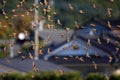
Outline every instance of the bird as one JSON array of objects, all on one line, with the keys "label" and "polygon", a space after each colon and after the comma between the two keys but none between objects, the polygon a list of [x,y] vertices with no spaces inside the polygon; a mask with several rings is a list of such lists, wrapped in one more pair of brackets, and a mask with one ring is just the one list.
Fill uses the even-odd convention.
[{"label": "bird", "polygon": [[108,28],[110,28],[111,30],[112,26],[111,24],[110,21],[107,22]]},{"label": "bird", "polygon": [[41,55],[43,54],[43,50],[41,48],[38,53]]},{"label": "bird", "polygon": [[69,59],[65,57],[62,59],[66,61]]},{"label": "bird", "polygon": [[60,34],[61,38],[64,38],[65,34],[62,33]]},{"label": "bird", "polygon": [[70,10],[74,10],[73,6],[69,3],[68,6]]},{"label": "bird", "polygon": [[77,44],[76,43],[72,43],[72,48],[70,49],[75,50],[79,48]]},{"label": "bird", "polygon": [[48,48],[47,53],[50,54],[51,53],[50,48]]},{"label": "bird", "polygon": [[18,54],[22,54],[22,51],[18,50],[17,52]]},{"label": "bird", "polygon": [[107,11],[108,17],[111,17],[112,8],[107,8]]},{"label": "bird", "polygon": [[79,10],[79,13],[82,14],[85,12],[83,10]]},{"label": "bird", "polygon": [[93,8],[96,8],[96,4],[94,2],[93,4]]},{"label": "bird", "polygon": [[110,38],[107,38],[106,41],[107,44],[109,44],[110,40]]},{"label": "bird", "polygon": [[111,63],[113,59],[113,57],[111,56],[109,56],[109,63]]},{"label": "bird", "polygon": [[90,59],[91,57],[87,51],[86,56],[86,57]]},{"label": "bird", "polygon": [[118,52],[120,49],[120,48],[116,47],[115,49],[115,53],[119,53]]},{"label": "bird", "polygon": [[6,58],[5,59],[8,64],[12,64],[11,63],[10,59]]},{"label": "bird", "polygon": [[44,0],[44,4],[46,7],[48,3],[47,0]]},{"label": "bird", "polygon": [[29,51],[29,57],[32,61],[33,59],[33,57],[31,53]]},{"label": "bird", "polygon": [[22,61],[25,60],[26,57],[25,56],[21,56],[21,59]]},{"label": "bird", "polygon": [[94,67],[94,69],[97,69],[97,65],[94,60],[93,62],[92,60],[92,63]]},{"label": "bird", "polygon": [[5,17],[7,15],[4,9],[2,9],[2,13]]},{"label": "bird", "polygon": [[70,37],[66,37],[66,41],[69,42],[70,41]]},{"label": "bird", "polygon": [[76,20],[74,23],[75,24],[75,28],[77,28],[78,30],[79,26],[77,22]]},{"label": "bird", "polygon": [[67,27],[65,28],[66,32],[69,32],[71,30],[69,29],[71,28]]},{"label": "bird", "polygon": [[91,40],[89,38],[87,41],[87,45],[91,46],[89,45],[91,45]]},{"label": "bird", "polygon": [[36,66],[34,62],[32,64],[32,68],[34,72],[38,72],[39,70],[37,66]]},{"label": "bird", "polygon": [[92,27],[95,27],[96,25],[92,23],[90,23],[91,28]]},{"label": "bird", "polygon": [[84,61],[83,57],[80,57],[79,60],[83,62],[84,62]]},{"label": "bird", "polygon": [[58,69],[58,71],[62,76],[64,73],[64,71],[62,69]]},{"label": "bird", "polygon": [[58,25],[62,25],[59,19],[57,19],[57,23]]},{"label": "bird", "polygon": [[100,38],[98,38],[97,41],[97,42],[100,46],[102,44]]},{"label": "bird", "polygon": [[16,10],[14,9],[10,10],[14,13]]}]

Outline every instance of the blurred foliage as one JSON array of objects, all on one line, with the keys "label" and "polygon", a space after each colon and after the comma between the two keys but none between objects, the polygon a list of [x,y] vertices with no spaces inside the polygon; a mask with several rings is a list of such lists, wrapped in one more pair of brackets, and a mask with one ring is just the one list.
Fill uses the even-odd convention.
[{"label": "blurred foliage", "polygon": [[79,73],[73,72],[72,73],[70,72],[64,73],[62,76],[60,73],[50,72],[40,72],[36,73],[30,73],[22,74],[16,73],[2,74],[0,76],[0,80],[79,80]]},{"label": "blurred foliage", "polygon": [[85,80],[108,80],[104,77],[106,76],[104,76],[99,73],[89,73],[85,78]]},{"label": "blurred foliage", "polygon": [[112,75],[110,76],[110,80],[120,80],[120,74],[118,75]]}]

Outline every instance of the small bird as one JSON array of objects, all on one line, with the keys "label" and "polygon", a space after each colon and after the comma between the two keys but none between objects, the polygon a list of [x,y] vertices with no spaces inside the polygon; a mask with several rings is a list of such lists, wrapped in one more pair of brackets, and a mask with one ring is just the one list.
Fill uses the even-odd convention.
[{"label": "small bird", "polygon": [[96,25],[92,23],[90,25],[91,27],[95,27]]},{"label": "small bird", "polygon": [[4,9],[2,9],[2,13],[5,17],[7,15]]},{"label": "small bird", "polygon": [[62,59],[66,61],[69,59],[65,57]]},{"label": "small bird", "polygon": [[112,28],[112,26],[109,20],[107,23],[107,24],[110,29]]},{"label": "small bird", "polygon": [[93,4],[93,8],[96,8],[96,4],[94,2]]},{"label": "small bird", "polygon": [[72,48],[70,49],[75,50],[79,48],[77,44],[76,43],[72,43]]},{"label": "small bird", "polygon": [[51,53],[50,48],[48,48],[47,53],[50,54]]},{"label": "small bird", "polygon": [[83,62],[84,62],[84,61],[83,57],[80,57],[79,60]]},{"label": "small bird", "polygon": [[55,56],[55,59],[57,60],[61,59],[59,57]]},{"label": "small bird", "polygon": [[78,30],[79,26],[77,22],[76,20],[74,23],[75,24],[75,28],[77,28]]},{"label": "small bird", "polygon": [[88,48],[84,46],[83,48],[84,50],[88,50]]},{"label": "small bird", "polygon": [[11,64],[11,61],[7,58],[5,58],[6,62],[9,64]]},{"label": "small bird", "polygon": [[79,10],[80,15],[81,14],[84,14],[84,11],[83,10]]},{"label": "small bird", "polygon": [[70,28],[68,27],[64,28],[66,29],[66,32],[70,32]]},{"label": "small bird", "polygon": [[33,57],[31,53],[29,51],[29,57],[32,61],[33,59]]},{"label": "small bird", "polygon": [[70,10],[74,10],[73,6],[69,3],[68,6]]},{"label": "small bird", "polygon": [[115,49],[115,53],[119,53],[118,52],[120,49],[120,48],[116,47]]},{"label": "small bird", "polygon": [[110,38],[107,38],[106,41],[107,44],[109,44],[110,40]]},{"label": "small bird", "polygon": [[22,54],[22,51],[18,50],[17,52],[18,54]]},{"label": "small bird", "polygon": [[36,66],[34,62],[32,64],[32,68],[34,72],[38,72],[39,70],[37,66]]},{"label": "small bird", "polygon": [[10,10],[14,13],[16,10],[14,9]]},{"label": "small bird", "polygon": [[98,38],[97,41],[97,42],[100,46],[102,44],[100,38]]},{"label": "small bird", "polygon": [[59,19],[58,18],[57,23],[58,25],[62,25]]},{"label": "small bird", "polygon": [[112,8],[107,8],[107,11],[108,17],[111,17]]},{"label": "small bird", "polygon": [[59,72],[62,76],[64,73],[64,71],[60,69],[58,69]]},{"label": "small bird", "polygon": [[25,60],[26,57],[25,56],[21,56],[21,59],[22,61]]},{"label": "small bird", "polygon": [[47,0],[44,0],[44,4],[46,7],[48,3]]},{"label": "small bird", "polygon": [[91,57],[87,51],[86,56],[86,57],[90,59]]},{"label": "small bird", "polygon": [[89,39],[88,38],[87,43],[90,47],[91,43],[91,40]]},{"label": "small bird", "polygon": [[60,34],[61,38],[64,38],[65,34],[62,33]]},{"label": "small bird", "polygon": [[70,41],[70,37],[66,37],[66,41],[69,42]]},{"label": "small bird", "polygon": [[92,63],[94,67],[94,69],[97,69],[97,65],[93,60]]},{"label": "small bird", "polygon": [[43,50],[41,49],[37,52],[41,55],[43,54]]},{"label": "small bird", "polygon": [[113,57],[111,56],[109,56],[109,63],[111,63],[113,59]]}]

